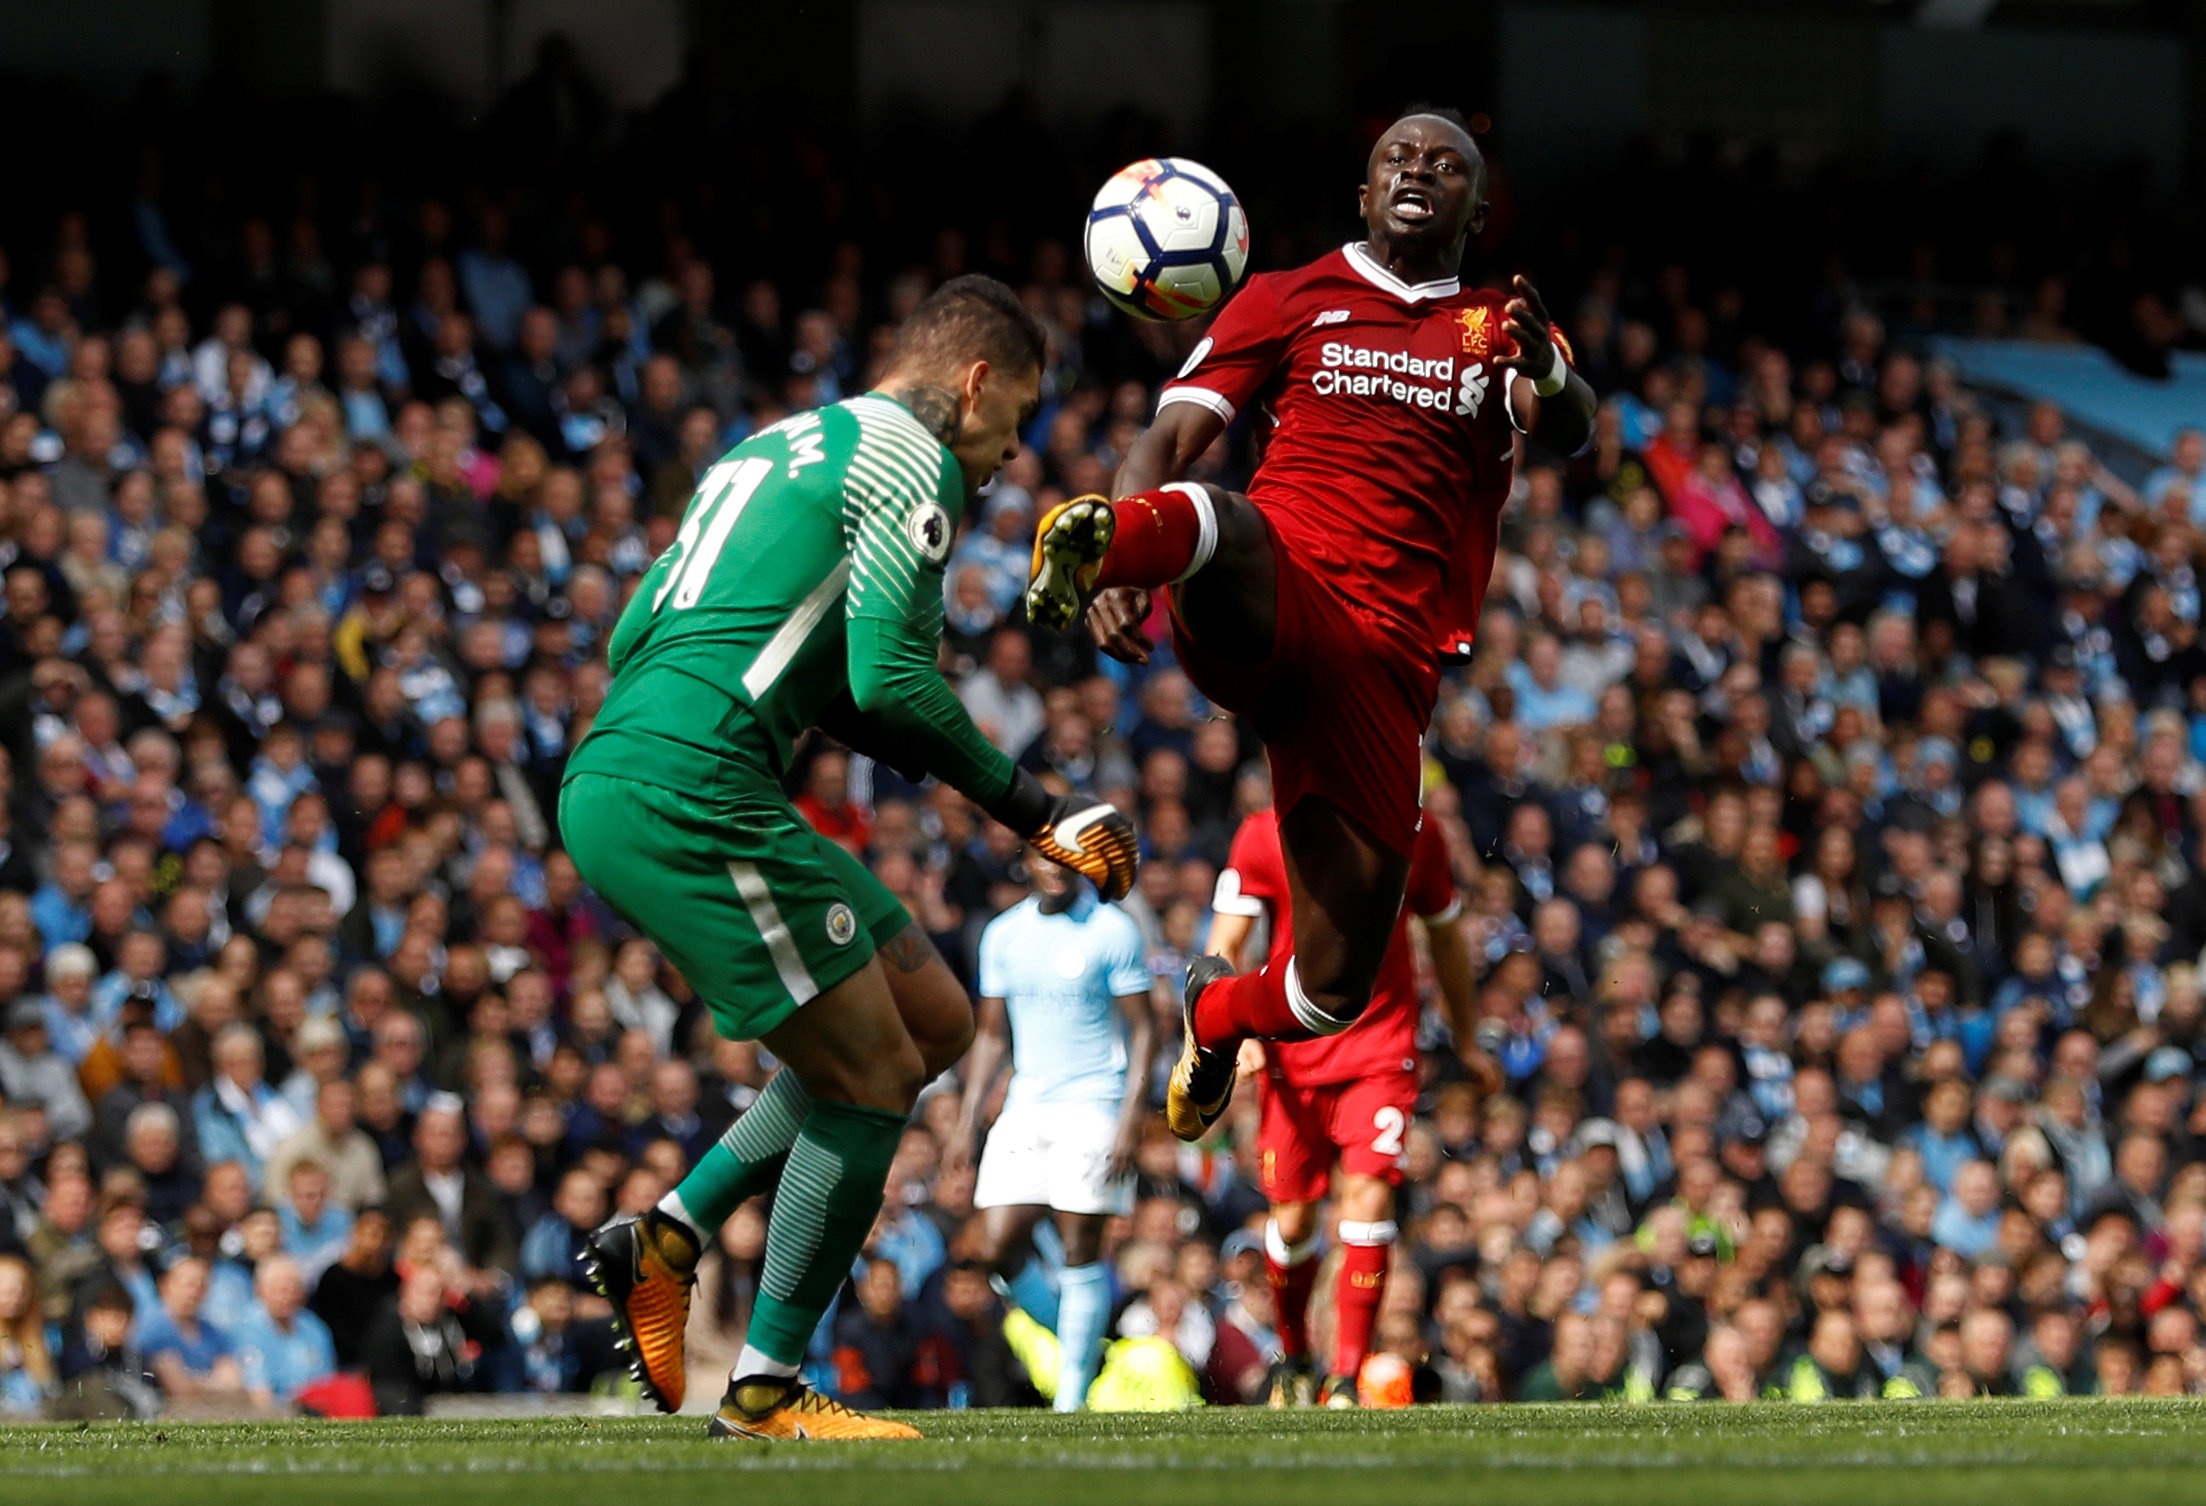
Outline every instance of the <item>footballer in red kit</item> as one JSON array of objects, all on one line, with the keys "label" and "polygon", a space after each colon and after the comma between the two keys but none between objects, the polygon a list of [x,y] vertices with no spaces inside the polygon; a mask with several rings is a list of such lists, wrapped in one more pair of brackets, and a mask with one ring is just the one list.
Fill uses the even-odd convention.
[{"label": "footballer in red kit", "polygon": [[[1508,294],[1463,288],[1458,275],[1464,246],[1485,216],[1484,163],[1463,124],[1447,112],[1418,112],[1393,123],[1373,148],[1360,198],[1366,237],[1293,272],[1252,277],[1198,344],[1114,479],[1114,499],[1078,498],[1054,508],[1039,524],[1026,605],[1037,626],[1061,629],[1084,613],[1104,650],[1134,663],[1146,660],[1148,592],[1167,588],[1175,652],[1204,695],[1245,718],[1267,745],[1296,934],[1293,952],[1242,974],[1214,955],[1191,964],[1184,993],[1182,1049],[1167,1090],[1166,1122],[1181,1139],[1199,1139],[1228,1105],[1240,1041],[1305,1039],[1345,1031],[1369,1003],[1401,906],[1415,842],[1423,742],[1438,693],[1441,654],[1462,649],[1487,589],[1519,431],[1555,453],[1572,454],[1589,437],[1595,405],[1530,282],[1518,276]],[[1247,495],[1182,480],[1195,460],[1244,412],[1262,426],[1262,456]]]},{"label": "footballer in red kit", "polygon": [[[1417,830],[1402,914],[1396,921],[1368,1009],[1353,1027],[1336,1035],[1243,1048],[1261,1055],[1260,1180],[1272,1210],[1265,1237],[1266,1271],[1274,1296],[1282,1355],[1269,1380],[1273,1406],[1351,1405],[1381,1303],[1396,1230],[1393,1205],[1419,1089],[1417,1031],[1421,1011],[1408,930],[1412,914],[1422,923],[1455,1035],[1472,1055],[1472,964],[1467,942],[1456,922],[1461,906],[1438,823],[1425,822]],[[1270,920],[1269,957],[1276,961],[1293,953],[1291,901],[1276,816],[1269,808],[1244,820],[1217,883],[1210,946],[1239,966],[1259,920]],[[1335,1163],[1340,1166],[1338,1238],[1343,1250],[1336,1281],[1334,1354],[1322,1379],[1312,1363],[1307,1309],[1318,1270],[1318,1204],[1329,1194]]]}]

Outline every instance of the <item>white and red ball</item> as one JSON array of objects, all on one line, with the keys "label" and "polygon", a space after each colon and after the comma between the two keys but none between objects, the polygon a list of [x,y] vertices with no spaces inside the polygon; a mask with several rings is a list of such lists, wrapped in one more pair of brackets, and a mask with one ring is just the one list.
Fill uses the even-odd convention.
[{"label": "white and red ball", "polygon": [[1085,253],[1091,273],[1103,295],[1131,314],[1149,319],[1182,320],[1210,312],[1237,286],[1246,269],[1249,236],[1245,212],[1231,188],[1211,170],[1186,158],[1155,158],[1133,163],[1112,176],[1095,197],[1085,232]]},{"label": "white and red ball", "polygon": [[1391,1352],[1379,1351],[1367,1355],[1357,1378],[1358,1405],[1367,1409],[1403,1408],[1414,1404],[1414,1372],[1409,1363]]}]

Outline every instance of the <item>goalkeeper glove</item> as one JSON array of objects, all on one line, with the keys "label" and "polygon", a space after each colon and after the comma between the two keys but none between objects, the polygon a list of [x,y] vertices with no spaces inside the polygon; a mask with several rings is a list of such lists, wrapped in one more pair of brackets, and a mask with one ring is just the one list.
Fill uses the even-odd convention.
[{"label": "goalkeeper glove", "polygon": [[1029,771],[1018,769],[1007,792],[988,810],[990,815],[1027,839],[1037,853],[1090,879],[1105,900],[1121,900],[1131,889],[1138,866],[1138,840],[1131,821],[1110,804],[1077,795],[1054,795]]}]

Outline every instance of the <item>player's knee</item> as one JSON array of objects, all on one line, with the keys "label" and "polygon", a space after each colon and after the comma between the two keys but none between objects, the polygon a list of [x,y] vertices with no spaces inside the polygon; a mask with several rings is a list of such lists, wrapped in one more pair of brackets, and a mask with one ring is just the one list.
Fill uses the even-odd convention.
[{"label": "player's knee", "polygon": [[888,1099],[879,1106],[907,1112],[915,1105],[920,1093],[932,1076],[925,1057],[915,1042],[907,1041],[881,1064],[881,1085]]},{"label": "player's knee", "polygon": [[894,1112],[909,1112],[929,1077],[926,1062],[918,1046],[907,1036],[892,1046],[857,1059],[841,1059],[815,1069],[806,1079],[806,1087],[815,1097]]},{"label": "player's knee", "polygon": [[1065,1263],[1069,1266],[1080,1266],[1092,1264],[1100,1258],[1102,1239],[1102,1220],[1083,1217],[1079,1219],[1064,1219],[1059,1221],[1059,1233],[1064,1252]]},{"label": "player's knee", "polygon": [[1316,1231],[1316,1206],[1308,1203],[1287,1203],[1274,1206],[1271,1217],[1281,1242],[1290,1247],[1307,1243]]},{"label": "player's knee", "polygon": [[1312,1007],[1330,1020],[1343,1022],[1343,1028],[1359,1019],[1371,1001],[1372,985],[1371,981],[1335,974],[1330,976],[1314,978],[1305,969],[1300,979],[1303,991]]},{"label": "player's knee", "polygon": [[1382,1177],[1352,1173],[1344,1176],[1339,1190],[1338,1211],[1342,1220],[1363,1223],[1383,1223],[1391,1220],[1393,1211],[1393,1187]]},{"label": "player's knee", "polygon": [[1268,543],[1267,530],[1261,513],[1245,495],[1206,483],[1205,487],[1217,522],[1219,550],[1230,555],[1243,555]]}]

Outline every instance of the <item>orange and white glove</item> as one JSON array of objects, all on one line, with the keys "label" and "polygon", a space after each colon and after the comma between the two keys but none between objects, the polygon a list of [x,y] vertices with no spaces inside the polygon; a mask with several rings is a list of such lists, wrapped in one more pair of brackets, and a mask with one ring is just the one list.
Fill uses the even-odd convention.
[{"label": "orange and white glove", "polygon": [[1028,771],[1018,769],[1006,794],[992,807],[989,814],[1023,836],[1038,854],[1090,879],[1104,900],[1116,901],[1131,891],[1139,864],[1138,838],[1132,822],[1113,805],[1080,795],[1054,795]]}]

